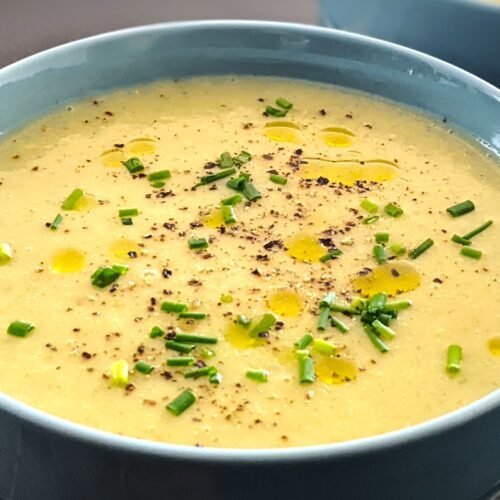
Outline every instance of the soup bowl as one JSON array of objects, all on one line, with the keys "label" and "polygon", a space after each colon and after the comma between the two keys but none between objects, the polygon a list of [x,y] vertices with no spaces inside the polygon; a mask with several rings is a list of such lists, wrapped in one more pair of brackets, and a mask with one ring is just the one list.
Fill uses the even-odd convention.
[{"label": "soup bowl", "polygon": [[500,66],[498,62],[498,49],[500,45],[500,2],[496,0],[389,0],[320,0],[320,16],[323,25],[363,34],[390,41],[428,53],[464,68],[499,86],[500,82]]},{"label": "soup bowl", "polygon": [[[287,449],[228,449],[200,448],[140,440],[96,430],[52,416],[0,393],[0,497],[4,499],[121,499],[160,496],[171,499],[220,499],[337,498],[474,499],[493,491],[500,478],[500,390],[442,417],[399,431],[353,441]],[[136,28],[98,36],[46,51],[0,70],[0,134],[7,133],[42,114],[77,99],[118,88],[161,79],[183,78],[200,75],[241,74],[272,75],[335,84],[386,98],[447,119],[449,123],[489,149],[494,156],[500,153],[500,91],[473,76],[428,56],[381,41],[328,29],[279,23],[226,21],[165,24]],[[405,400],[393,402],[404,406]]]}]

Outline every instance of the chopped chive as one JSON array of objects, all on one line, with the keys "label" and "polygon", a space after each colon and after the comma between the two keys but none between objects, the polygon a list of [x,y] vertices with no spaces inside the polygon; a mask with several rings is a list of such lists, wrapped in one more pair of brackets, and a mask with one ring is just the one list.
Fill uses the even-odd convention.
[{"label": "chopped chive", "polygon": [[384,232],[380,232],[375,234],[375,239],[376,243],[387,243],[389,240],[389,233]]},{"label": "chopped chive", "polygon": [[347,313],[351,313],[351,307],[346,305],[334,303],[333,302],[330,306],[330,311],[334,312]]},{"label": "chopped chive", "polygon": [[255,319],[251,327],[250,334],[252,337],[256,337],[263,333],[268,332],[271,327],[275,324],[277,320],[275,316],[271,313],[267,313]]},{"label": "chopped chive", "polygon": [[337,350],[336,346],[322,339],[314,339],[313,345],[313,349],[320,354],[327,356],[330,356],[335,354]]},{"label": "chopped chive", "polygon": [[240,314],[241,315],[238,315],[236,320],[237,324],[241,325],[242,327],[247,328],[250,326],[251,322],[251,320],[245,316]]},{"label": "chopped chive", "polygon": [[7,329],[7,333],[13,336],[20,337],[25,337],[34,330],[35,326],[34,324],[18,320],[13,322],[9,325]]},{"label": "chopped chive", "polygon": [[269,178],[272,182],[281,185],[286,185],[288,180],[287,177],[281,175],[275,174],[271,174]]},{"label": "chopped chive", "polygon": [[123,162],[122,162],[129,172],[129,173],[134,174],[143,170],[144,170],[144,166],[142,162],[139,158],[135,157],[133,157]]},{"label": "chopped chive", "polygon": [[190,366],[194,364],[195,362],[195,358],[190,356],[184,356],[180,357],[168,358],[166,362],[167,366]]},{"label": "chopped chive", "polygon": [[308,355],[303,355],[298,358],[299,368],[299,382],[302,384],[306,384],[313,383],[315,379],[314,366],[314,362],[312,358]]},{"label": "chopped chive", "polygon": [[328,307],[320,307],[320,309],[318,321],[317,326],[317,330],[321,331],[325,331],[327,329],[329,322],[330,312],[330,308]]},{"label": "chopped chive", "polygon": [[225,169],[220,171],[215,174],[213,174],[201,177],[199,183],[194,186],[195,188],[201,186],[211,183],[230,176],[236,173],[236,168],[228,168],[230,169]]},{"label": "chopped chive", "polygon": [[390,321],[393,319],[391,315],[392,314],[384,313],[380,313],[379,315],[378,313],[377,319],[386,326],[388,326],[390,325]]},{"label": "chopped chive", "polygon": [[381,311],[383,311],[387,301],[387,294],[382,292],[372,295],[369,300],[366,307],[368,312],[373,314],[377,314]]},{"label": "chopped chive", "polygon": [[150,374],[154,369],[154,367],[145,361],[140,360],[134,365],[135,370],[143,374]]},{"label": "chopped chive", "polygon": [[387,262],[388,258],[387,254],[384,247],[381,245],[375,245],[373,248],[373,255],[376,261],[380,264]]},{"label": "chopped chive", "polygon": [[[356,297],[352,302],[349,308],[348,307],[348,312],[352,314],[359,314],[365,309],[367,302],[367,300],[361,297]],[[343,312],[345,311],[341,311],[339,312]]]},{"label": "chopped chive", "polygon": [[149,335],[151,339],[152,338],[155,338],[162,337],[165,335],[165,331],[160,327],[158,326],[154,326],[151,330]]},{"label": "chopped chive", "polygon": [[234,163],[233,159],[230,153],[228,152],[223,152],[220,156],[218,163],[219,167],[223,169],[225,169],[233,167]]},{"label": "chopped chive", "polygon": [[413,303],[409,300],[405,300],[401,301],[389,303],[386,303],[382,309],[382,313],[386,313],[394,311],[398,311],[403,310],[409,308],[412,304]]},{"label": "chopped chive", "polygon": [[281,98],[276,99],[276,105],[288,111],[293,108],[293,103],[292,103],[284,98],[279,97]]},{"label": "chopped chive", "polygon": [[157,189],[162,188],[167,184],[163,181],[153,181],[152,183],[151,181],[151,186]]},{"label": "chopped chive", "polygon": [[184,391],[166,406],[166,409],[171,412],[175,416],[179,416],[191,406],[195,403],[196,399],[195,393],[188,389]]},{"label": "chopped chive", "polygon": [[262,195],[255,187],[252,182],[248,181],[243,183],[242,192],[243,195],[250,201],[254,201],[261,198],[263,196]]},{"label": "chopped chive", "polygon": [[287,114],[288,110],[282,109],[278,109],[272,106],[267,105],[265,109],[265,113],[268,115],[275,117],[285,117]]},{"label": "chopped chive", "polygon": [[192,238],[188,240],[188,247],[191,249],[199,250],[200,249],[204,249],[208,248],[209,244],[208,240],[205,238]]},{"label": "chopped chive", "polygon": [[129,269],[128,266],[119,264],[114,264],[111,266],[112,270],[113,270],[117,272],[121,275],[126,275]]},{"label": "chopped chive", "polygon": [[187,343],[208,344],[216,344],[218,341],[218,337],[189,334],[178,333],[175,337],[175,340],[182,343]]},{"label": "chopped chive", "polygon": [[12,260],[13,254],[11,246],[7,243],[0,243],[0,265],[2,265],[6,264]]},{"label": "chopped chive", "polygon": [[417,258],[429,249],[434,243],[433,239],[428,238],[417,247],[414,249],[409,253],[409,257],[412,259],[416,259]]},{"label": "chopped chive", "polygon": [[92,285],[100,288],[104,288],[110,285],[116,281],[122,274],[117,269],[101,266],[93,273],[91,277],[91,281]]},{"label": "chopped chive", "polygon": [[167,340],[165,344],[165,348],[173,350],[184,354],[188,354],[195,348],[195,344],[187,344],[175,341],[176,340]]},{"label": "chopped chive", "polygon": [[471,241],[459,235],[455,234],[454,234],[451,239],[452,242],[458,243],[465,246],[471,245]]},{"label": "chopped chive", "polygon": [[362,220],[362,223],[365,224],[372,224],[379,220],[380,218],[380,216],[376,215],[372,215],[374,216],[370,216]]},{"label": "chopped chive", "polygon": [[228,304],[233,302],[233,296],[230,294],[221,294],[220,298],[220,302],[223,303]]},{"label": "chopped chive", "polygon": [[[475,206],[473,202],[469,200],[464,201],[453,206],[447,208],[446,210],[452,217],[456,217],[464,215],[474,210]],[[470,238],[465,238],[468,239]]]},{"label": "chopped chive", "polygon": [[112,364],[110,368],[111,374],[111,382],[113,386],[118,387],[124,387],[128,384],[129,378],[129,370],[128,363],[124,360],[117,360]]},{"label": "chopped chive", "polygon": [[215,357],[216,353],[211,349],[207,347],[202,347],[200,351],[200,357],[204,359],[210,359],[214,357]]},{"label": "chopped chive", "polygon": [[479,250],[463,246],[460,252],[461,255],[478,260],[481,258],[482,254],[483,253]]},{"label": "chopped chive", "polygon": [[372,326],[375,330],[380,336],[381,337],[386,340],[390,340],[394,338],[396,336],[396,332],[389,327],[383,323],[378,319],[373,322],[372,321]]},{"label": "chopped chive", "polygon": [[209,375],[209,383],[216,385],[219,385],[222,381],[222,374],[218,373],[220,372],[216,372],[214,373]]},{"label": "chopped chive", "polygon": [[58,229],[60,226],[63,220],[63,216],[61,214],[57,214],[50,226],[50,229],[54,231]]},{"label": "chopped chive", "polygon": [[226,186],[231,189],[238,191],[240,191],[243,189],[243,185],[250,180],[250,175],[246,173],[242,173],[236,178],[234,178],[227,181]]},{"label": "chopped chive", "polygon": [[204,367],[194,370],[187,372],[184,374],[185,378],[192,378],[196,379],[205,376],[210,376],[216,373],[217,373],[217,369],[213,366],[207,366],[209,367]]},{"label": "chopped chive", "polygon": [[263,383],[268,381],[269,372],[265,370],[264,370],[251,369],[246,371],[245,376],[254,382]]},{"label": "chopped chive", "polygon": [[62,204],[61,207],[64,210],[74,210],[76,205],[78,201],[84,194],[83,190],[79,188],[75,188],[72,192],[66,199]]},{"label": "chopped chive", "polygon": [[397,218],[404,214],[404,210],[398,206],[392,203],[388,203],[384,208],[384,212],[388,215],[392,217]]},{"label": "chopped chive", "polygon": [[399,243],[395,243],[390,246],[391,253],[392,252],[398,256],[404,255],[406,252],[406,247],[403,245]]},{"label": "chopped chive", "polygon": [[362,208],[368,212],[368,213],[373,214],[377,213],[378,209],[378,205],[370,200],[368,199],[364,199],[360,204],[361,208]]},{"label": "chopped chive", "polygon": [[224,203],[221,207],[222,216],[225,224],[231,224],[236,223],[237,220],[234,208],[230,205],[224,205]]},{"label": "chopped chive", "polygon": [[339,249],[335,249],[320,257],[320,262],[324,263],[334,259],[337,259],[343,252]]},{"label": "chopped chive", "polygon": [[363,327],[367,335],[375,347],[382,353],[388,352],[389,350],[388,346],[382,341],[372,326],[368,324],[363,324]]},{"label": "chopped chive", "polygon": [[119,212],[119,217],[122,218],[127,217],[131,217],[139,215],[139,210],[136,208],[133,208],[129,209],[120,209]]},{"label": "chopped chive", "polygon": [[489,220],[484,223],[475,229],[463,236],[464,239],[469,240],[483,231],[489,227],[493,224],[493,220]]},{"label": "chopped chive", "polygon": [[349,328],[344,322],[332,316],[330,318],[330,322],[332,326],[336,328],[342,333],[347,333],[349,330]]},{"label": "chopped chive", "polygon": [[171,177],[171,172],[168,170],[161,170],[159,171],[151,172],[147,177],[150,182],[161,181],[162,181]]},{"label": "chopped chive", "polygon": [[164,301],[161,306],[161,310],[164,312],[171,313],[181,313],[186,311],[188,307],[187,304]]},{"label": "chopped chive", "polygon": [[242,150],[239,154],[232,159],[235,163],[240,165],[248,162],[252,159],[252,155],[249,152]]},{"label": "chopped chive", "polygon": [[207,313],[197,312],[193,312],[185,311],[180,313],[178,317],[181,319],[188,319],[201,320],[206,319],[207,315]]},{"label": "chopped chive", "polygon": [[462,363],[462,350],[461,346],[457,345],[449,345],[447,352],[447,360],[446,369],[448,373],[455,374],[460,372]]},{"label": "chopped chive", "polygon": [[337,295],[333,292],[328,292],[323,298],[320,302],[319,305],[320,308],[325,307],[330,307],[334,303],[336,296]]},{"label": "chopped chive", "polygon": [[223,205],[227,205],[232,206],[239,204],[242,200],[243,199],[241,195],[242,194],[236,194],[232,196],[222,200],[221,204]]},{"label": "chopped chive", "polygon": [[295,351],[295,355],[296,359],[300,359],[300,358],[309,356],[310,354],[308,350],[306,349],[298,349]]},{"label": "chopped chive", "polygon": [[294,345],[298,350],[302,350],[306,348],[313,340],[313,336],[309,333],[306,333],[306,334],[296,341]]},{"label": "chopped chive", "polygon": [[121,218],[121,221],[122,225],[127,225],[125,226],[132,225],[133,225],[133,221],[132,218],[128,217],[124,218]]}]

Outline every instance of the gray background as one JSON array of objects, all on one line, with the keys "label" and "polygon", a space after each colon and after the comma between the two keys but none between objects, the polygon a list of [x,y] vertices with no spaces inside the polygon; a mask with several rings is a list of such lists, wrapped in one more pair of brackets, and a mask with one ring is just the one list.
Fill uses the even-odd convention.
[{"label": "gray background", "polygon": [[259,19],[311,23],[317,23],[317,12],[315,0],[0,0],[0,67],[31,54],[68,41],[103,32],[137,25],[167,21],[195,19]]}]

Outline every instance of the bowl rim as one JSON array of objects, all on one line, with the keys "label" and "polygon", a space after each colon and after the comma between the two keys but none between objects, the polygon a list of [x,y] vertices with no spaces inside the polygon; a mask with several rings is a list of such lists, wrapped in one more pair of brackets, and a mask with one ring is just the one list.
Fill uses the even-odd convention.
[{"label": "bowl rim", "polygon": [[[116,434],[67,420],[35,408],[0,391],[0,413],[7,413],[24,422],[60,437],[67,437],[92,445],[128,453],[207,463],[264,463],[277,460],[281,462],[312,461],[327,458],[339,459],[357,455],[368,454],[404,445],[460,427],[483,415],[500,409],[500,388],[481,398],[456,410],[409,427],[381,434],[342,442],[282,448],[232,448],[198,447],[190,445],[174,444],[137,438]],[[305,35],[316,34],[359,43],[376,48],[384,48],[429,64],[434,68],[495,98],[500,105],[500,90],[487,82],[457,67],[421,52],[367,36],[311,25],[269,21],[235,20],[204,20],[157,23],[117,30],[84,38],[47,49],[0,68],[0,88],[5,81],[47,58],[76,49],[84,49],[95,43],[137,35],[166,31],[204,28],[221,29],[278,29]]]}]

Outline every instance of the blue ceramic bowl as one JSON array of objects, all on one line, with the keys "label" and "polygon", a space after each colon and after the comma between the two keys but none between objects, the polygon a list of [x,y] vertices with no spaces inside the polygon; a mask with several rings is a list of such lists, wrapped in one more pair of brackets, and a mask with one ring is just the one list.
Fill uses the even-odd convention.
[{"label": "blue ceramic bowl", "polygon": [[323,25],[363,34],[401,44],[428,53],[464,68],[500,87],[500,3],[495,4],[486,0],[319,0],[321,21]]},{"label": "blue ceramic bowl", "polygon": [[[95,430],[43,413],[0,393],[0,498],[10,500],[63,500],[161,498],[177,500],[304,499],[474,499],[492,489],[500,479],[500,390],[455,412],[400,431],[344,443],[288,449],[249,450],[197,448],[144,441]],[[436,59],[384,42],[327,29],[276,23],[227,21],[168,24],[137,28],[90,38],[44,52],[0,70],[0,135],[44,113],[76,99],[122,86],[133,85],[158,79],[229,73],[283,76],[331,83],[368,92],[441,116],[490,148],[493,154],[500,154],[500,92],[483,81]]]}]

